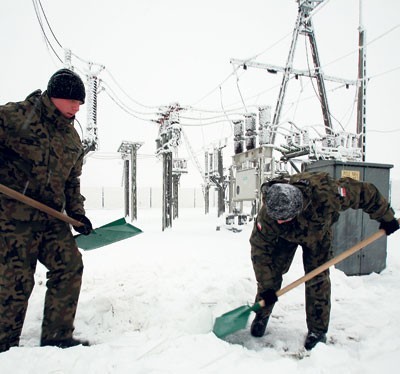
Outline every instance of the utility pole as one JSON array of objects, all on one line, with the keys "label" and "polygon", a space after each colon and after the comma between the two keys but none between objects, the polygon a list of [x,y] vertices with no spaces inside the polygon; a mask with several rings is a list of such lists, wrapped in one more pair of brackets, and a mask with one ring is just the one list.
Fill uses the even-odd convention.
[{"label": "utility pole", "polygon": [[99,149],[98,135],[97,116],[97,100],[98,80],[98,76],[104,68],[101,64],[95,72],[91,71],[93,64],[89,62],[89,70],[87,74],[86,102],[87,112],[87,117],[86,132],[85,136],[83,140],[84,152],[86,154],[91,151],[95,151]]},{"label": "utility pole", "polygon": [[218,160],[218,173],[219,177],[218,184],[218,217],[220,217],[225,211],[225,191],[226,187],[224,178],[223,165],[222,148],[218,148],[217,154]]},{"label": "utility pole", "polygon": [[[87,118],[85,137],[82,140],[85,155],[91,151],[95,151],[99,149],[98,138],[97,115],[97,100],[98,80],[98,76],[102,70],[104,70],[105,66],[88,62],[89,67],[87,75],[86,90],[86,96]],[[70,49],[64,48],[64,67],[71,70],[74,70],[72,63],[72,53]],[[91,71],[94,65],[98,66],[97,71]]]},{"label": "utility pole", "polygon": [[180,178],[182,174],[187,173],[187,160],[182,158],[178,158],[176,156],[173,160],[172,179],[172,187],[173,195],[172,199],[173,203],[173,219],[175,219],[179,217],[179,186]]},{"label": "utility pole", "polygon": [[141,142],[137,142],[123,141],[117,150],[122,154],[122,158],[124,161],[124,195],[125,217],[130,216],[132,221],[137,219],[137,181],[136,177],[137,171],[137,150],[144,144]]},{"label": "utility pole", "polygon": [[366,85],[367,81],[366,64],[366,33],[363,26],[362,17],[362,0],[359,0],[359,52],[358,75],[358,90],[357,113],[357,125],[358,145],[361,150],[362,148],[362,161],[365,161],[366,155]]},{"label": "utility pole", "polygon": [[162,230],[164,231],[165,228],[172,227],[172,167],[172,152],[164,152],[163,155],[163,202],[162,206],[163,210],[162,223]]},{"label": "utility pole", "polygon": [[213,155],[209,155],[208,151],[206,151],[204,161],[205,159],[205,164],[204,183],[204,192],[205,210],[205,214],[209,214],[209,201],[210,179],[210,170],[212,170],[212,166],[211,168],[209,162],[209,157]]},{"label": "utility pole", "polygon": [[[217,147],[214,147],[214,151],[213,154],[209,154],[210,160],[211,160],[210,165],[209,176],[210,180],[215,186],[217,190],[218,194],[218,199],[217,214],[219,218],[225,211],[225,191],[228,184],[225,178],[224,173],[223,160],[222,149],[227,146],[225,145]],[[212,165],[212,159],[214,159],[214,165]]]},{"label": "utility pole", "polygon": [[[276,136],[276,130],[279,124],[288,82],[291,75],[298,76],[307,76],[316,79],[326,133],[329,135],[333,134],[331,119],[328,103],[324,80],[328,80],[341,83],[348,85],[356,85],[357,81],[347,80],[325,75],[322,72],[312,20],[312,13],[324,0],[297,0],[299,6],[299,10],[294,29],[290,48],[285,67],[275,66],[277,65],[259,63],[245,60],[231,59],[231,63],[237,65],[242,65],[245,69],[248,67],[255,67],[265,69],[271,73],[282,72],[283,76],[279,94],[271,126],[272,130],[271,139],[271,144],[274,144]],[[293,69],[293,64],[294,56],[299,34],[307,35],[311,48],[312,56],[314,67],[313,71]]]},{"label": "utility pole", "polygon": [[[181,129],[179,115],[179,111],[183,109],[176,103],[166,107],[160,108],[159,118],[156,122],[160,125],[158,138],[156,140],[156,155],[162,157],[163,167],[163,186],[162,207],[163,211],[162,218],[162,230],[164,231],[165,228],[172,227],[173,211],[173,206],[174,202],[173,197],[174,194],[173,189],[174,180],[173,175],[173,157],[172,152],[177,149],[181,141]],[[178,188],[178,183],[179,179],[175,178],[176,188]],[[178,200],[176,199],[175,203],[178,204]],[[177,205],[175,211],[178,212]]]}]

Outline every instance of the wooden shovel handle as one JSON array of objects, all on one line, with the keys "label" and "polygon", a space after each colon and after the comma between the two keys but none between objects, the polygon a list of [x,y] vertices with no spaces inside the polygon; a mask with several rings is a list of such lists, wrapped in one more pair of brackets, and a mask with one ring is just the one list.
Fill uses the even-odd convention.
[{"label": "wooden shovel handle", "polygon": [[39,202],[16,191],[7,187],[0,183],[0,192],[1,192],[8,196],[26,204],[48,214],[52,216],[70,224],[74,226],[80,227],[84,225],[83,223],[72,218],[67,215],[60,212],[44,204]]},{"label": "wooden shovel handle", "polygon": [[[326,270],[330,267],[342,261],[353,254],[385,235],[385,230],[381,229],[375,233],[367,238],[361,241],[357,244],[330,260],[293,282],[281,289],[276,292],[276,296],[279,297],[288,292],[294,288],[306,282]],[[261,300],[257,303],[262,307],[266,306],[264,300]],[[400,219],[398,219],[399,224],[400,223]]]}]

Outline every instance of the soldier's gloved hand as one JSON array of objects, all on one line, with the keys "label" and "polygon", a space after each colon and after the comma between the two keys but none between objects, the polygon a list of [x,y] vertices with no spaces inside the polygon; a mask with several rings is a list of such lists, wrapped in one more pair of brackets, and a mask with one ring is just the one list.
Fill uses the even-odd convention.
[{"label": "soldier's gloved hand", "polygon": [[278,300],[276,293],[273,289],[267,289],[259,294],[259,295],[265,302],[266,306],[271,305],[277,302]]},{"label": "soldier's gloved hand", "polygon": [[84,215],[80,214],[75,214],[73,213],[69,215],[74,219],[83,223],[83,226],[73,226],[74,230],[81,234],[85,235],[89,235],[93,229],[91,221]]},{"label": "soldier's gloved hand", "polygon": [[383,229],[386,233],[386,235],[389,235],[393,233],[399,229],[399,223],[396,218],[391,221],[387,222],[381,222],[379,226],[379,229]]}]

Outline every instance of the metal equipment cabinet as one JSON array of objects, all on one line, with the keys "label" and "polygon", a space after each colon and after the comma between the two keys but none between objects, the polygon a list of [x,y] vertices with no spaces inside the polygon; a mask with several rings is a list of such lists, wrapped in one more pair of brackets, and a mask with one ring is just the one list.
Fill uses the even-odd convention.
[{"label": "metal equipment cabinet", "polygon": [[[390,181],[390,169],[394,165],[369,163],[361,162],[344,162],[332,160],[322,160],[305,166],[303,171],[318,172],[327,172],[336,179],[347,176],[357,180],[373,183],[386,198],[389,199]],[[364,213],[361,209],[357,210],[349,209],[341,213],[338,222],[333,225],[333,239],[332,248],[334,256],[338,255],[374,233],[378,230],[379,222],[370,219],[368,214]],[[369,274],[373,272],[379,273],[386,267],[387,243],[387,237],[383,236],[367,247],[362,249],[335,266],[347,275],[362,275]]]}]

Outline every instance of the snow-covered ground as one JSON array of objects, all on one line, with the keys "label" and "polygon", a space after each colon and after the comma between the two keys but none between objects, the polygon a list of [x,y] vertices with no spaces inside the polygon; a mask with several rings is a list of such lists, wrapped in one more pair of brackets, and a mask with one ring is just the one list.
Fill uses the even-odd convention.
[{"label": "snow-covered ground", "polygon": [[[248,329],[229,337],[229,342],[217,338],[212,332],[215,318],[228,311],[253,301],[256,286],[250,258],[249,239],[251,224],[245,226],[241,233],[233,233],[224,229],[216,231],[217,220],[214,211],[207,216],[199,209],[182,209],[173,227],[161,232],[161,210],[139,210],[135,225],[145,231],[136,237],[99,249],[83,252],[85,265],[84,278],[76,321],[75,337],[91,340],[93,345],[89,347],[80,346],[64,350],[52,347],[38,347],[45,288],[45,269],[39,265],[37,270],[35,290],[31,298],[20,346],[0,355],[0,371],[5,374],[114,373],[186,373],[248,373],[253,372],[276,373],[396,373],[400,363],[400,263],[399,232],[388,238],[387,267],[382,273],[359,277],[348,277],[337,269],[332,269],[332,312],[327,344],[320,344],[306,357],[298,359],[291,356],[301,350],[306,332],[304,305],[304,286],[300,286],[281,297],[275,308],[265,336],[260,339],[251,338]],[[96,227],[121,217],[121,212],[96,210],[87,212]],[[299,249],[291,269],[284,279],[284,286],[303,275]]]}]

